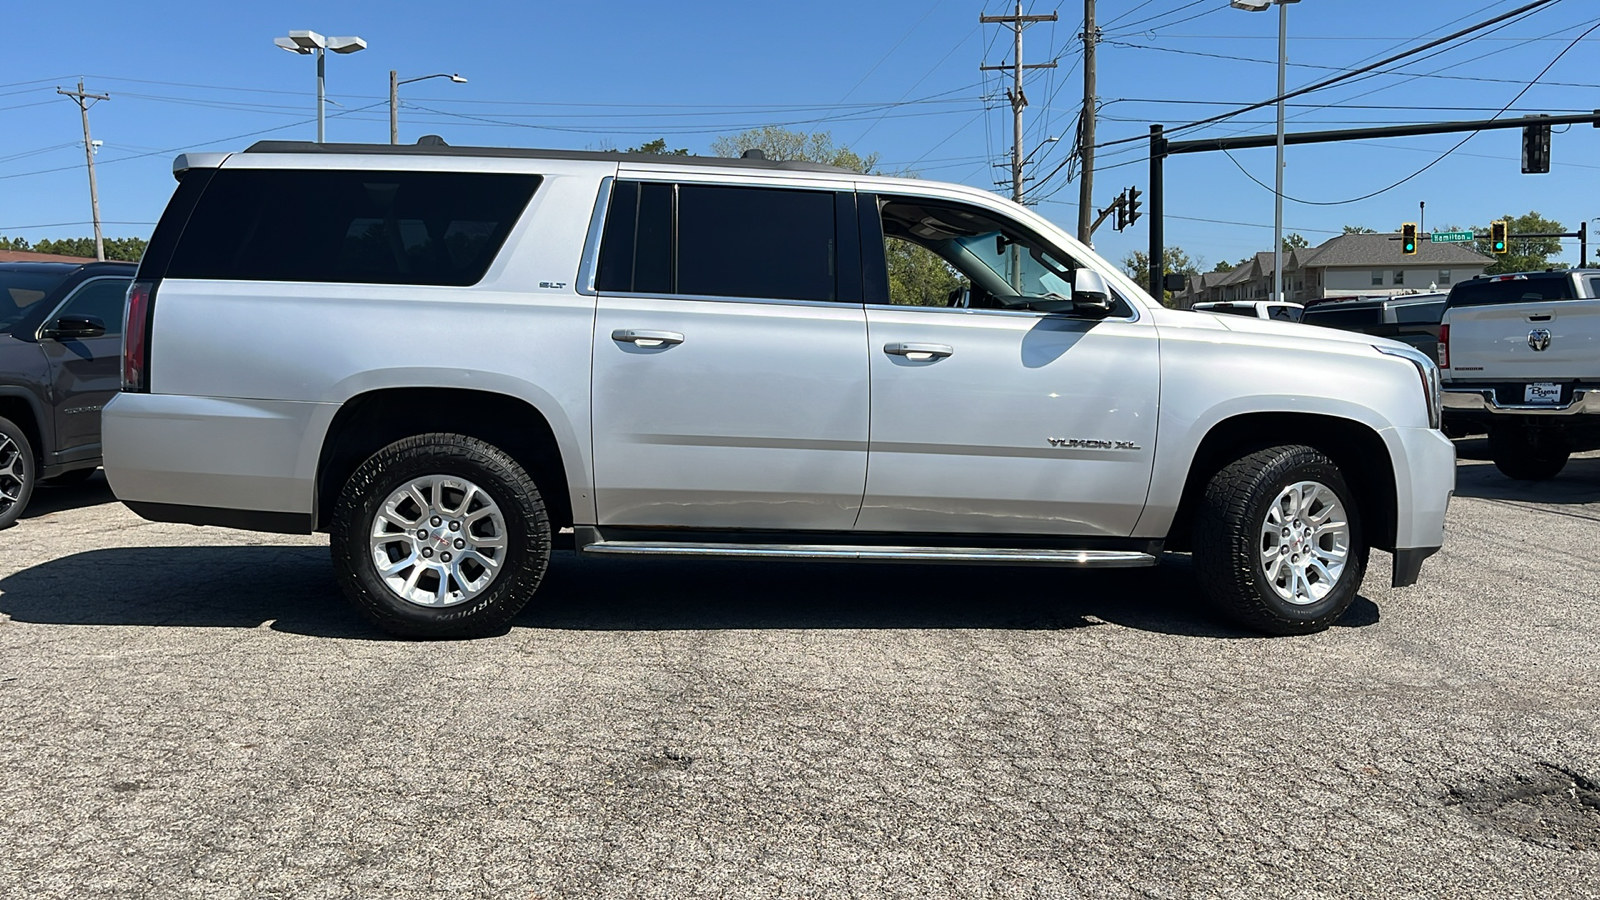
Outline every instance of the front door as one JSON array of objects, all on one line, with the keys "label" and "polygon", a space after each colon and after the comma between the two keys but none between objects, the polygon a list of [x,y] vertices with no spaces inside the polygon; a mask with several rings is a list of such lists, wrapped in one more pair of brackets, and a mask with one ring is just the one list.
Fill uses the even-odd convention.
[{"label": "front door", "polygon": [[850,247],[857,247],[853,194],[819,190],[622,180],[614,187],[596,277],[598,300],[593,362],[593,438],[597,512],[599,525],[778,530],[849,530],[858,514],[865,481],[869,391],[858,254],[840,250],[839,228],[849,230]]},{"label": "front door", "polygon": [[119,391],[124,298],[129,284],[128,278],[107,277],[91,279],[79,286],[45,321],[43,329],[47,330],[63,316],[94,317],[107,327],[104,335],[92,338],[70,339],[41,338],[40,343],[51,369],[57,455],[55,462],[69,462],[100,457],[101,409]]},{"label": "front door", "polygon": [[864,220],[864,229],[883,227],[889,261],[887,288],[874,296],[870,274],[867,315],[872,376],[871,432],[867,489],[857,529],[863,531],[1128,537],[1144,506],[1153,467],[1159,378],[1156,329],[1119,298],[1110,316],[1098,320],[1028,308],[1031,296],[1039,306],[1061,307],[1072,294],[1071,275],[1080,264],[996,211],[931,198],[883,197],[879,221]]}]

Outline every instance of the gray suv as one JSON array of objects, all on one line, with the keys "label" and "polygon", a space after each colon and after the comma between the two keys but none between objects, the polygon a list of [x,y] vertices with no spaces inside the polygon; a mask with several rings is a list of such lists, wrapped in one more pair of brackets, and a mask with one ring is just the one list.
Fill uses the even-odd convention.
[{"label": "gray suv", "polygon": [[0,263],[0,529],[15,523],[26,507],[37,484],[75,484],[91,476],[101,463],[101,408],[119,389],[124,297],[136,268],[133,263],[113,262],[77,263]]}]

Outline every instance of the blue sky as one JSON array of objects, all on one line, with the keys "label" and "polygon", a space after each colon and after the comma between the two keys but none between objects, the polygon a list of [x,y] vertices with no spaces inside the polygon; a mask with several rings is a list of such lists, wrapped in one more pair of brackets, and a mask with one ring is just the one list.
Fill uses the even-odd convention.
[{"label": "blue sky", "polygon": [[[314,139],[314,62],[276,49],[271,38],[300,28],[365,37],[369,50],[328,60],[329,141],[387,141],[387,76],[460,72],[468,84],[436,79],[402,87],[401,141],[436,132],[451,143],[574,148],[626,147],[659,137],[702,154],[717,136],[764,124],[830,131],[837,142],[880,155],[883,167],[1003,191],[1012,126],[1002,80],[977,66],[1010,61],[1010,33],[977,17],[1011,11],[999,0],[810,2],[806,4],[614,2],[287,2],[209,5],[81,1],[73,5],[7,4],[7,32],[39,38],[9,41],[0,85],[0,234],[38,239],[91,233],[78,111],[54,90],[85,79],[88,90],[112,95],[92,110],[105,234],[147,236],[172,190],[171,157],[181,149],[237,150],[260,138]],[[1484,132],[1398,188],[1356,203],[1338,203],[1385,187],[1434,162],[1462,138],[1441,136],[1288,149],[1285,225],[1319,244],[1347,223],[1394,231],[1426,204],[1429,231],[1536,210],[1571,229],[1600,211],[1600,131],[1579,125],[1554,137],[1551,174],[1520,175],[1518,130]],[[1277,16],[1230,10],[1224,0],[1099,0],[1100,142],[1145,135],[1151,122],[1177,125],[1273,95]],[[1308,96],[1288,112],[1290,131],[1491,116],[1509,103],[1580,34],[1600,21],[1595,0],[1559,0],[1519,21],[1401,70]],[[1391,0],[1305,0],[1290,7],[1289,85],[1303,85],[1522,5],[1525,0],[1398,3]],[[1271,248],[1272,196],[1241,171],[1271,183],[1272,149],[1176,157],[1166,166],[1168,241],[1211,263]],[[1042,177],[1057,169],[1068,149],[1081,96],[1081,2],[1024,0],[1027,11],[1061,16],[1024,32],[1024,62],[1060,61],[1027,81],[1026,144]],[[1600,105],[1599,30],[1566,53],[1508,112],[1586,112]],[[1144,141],[1101,149],[1095,195],[1103,206],[1124,186],[1148,187]],[[1063,169],[1033,187],[1045,216],[1074,231],[1078,188]],[[1143,220],[1121,234],[1102,225],[1095,246],[1113,261],[1148,241]],[[1187,136],[1272,132],[1272,112],[1265,109]]]}]

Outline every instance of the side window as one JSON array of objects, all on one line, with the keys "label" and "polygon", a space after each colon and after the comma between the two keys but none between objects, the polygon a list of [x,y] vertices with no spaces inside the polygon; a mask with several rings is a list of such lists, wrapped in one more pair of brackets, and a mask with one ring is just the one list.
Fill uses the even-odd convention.
[{"label": "side window", "polygon": [[56,313],[56,317],[69,315],[93,317],[102,321],[106,328],[106,335],[120,335],[123,327],[125,296],[131,280],[120,278],[105,278],[90,281],[74,292],[63,307]]},{"label": "side window", "polygon": [[1587,280],[1588,292],[1591,297],[1600,297],[1600,277],[1589,277]]},{"label": "side window", "polygon": [[[889,275],[889,289],[867,299],[867,303],[926,306],[958,305],[983,309],[1052,309],[1054,304],[1070,303],[1073,273],[1080,264],[1013,220],[980,208],[929,198],[885,195],[878,200]],[[1119,298],[1112,315],[1125,316],[1131,312]]]},{"label": "side window", "polygon": [[820,301],[836,299],[835,204],[833,193],[769,188],[679,185],[678,193],[676,294]]},{"label": "side window", "polygon": [[540,183],[540,176],[530,174],[346,170],[276,170],[222,169],[211,178],[174,251],[167,275],[174,278],[262,281],[400,284],[467,286],[481,280]]},{"label": "side window", "polygon": [[1397,307],[1394,311],[1396,324],[1438,324],[1442,317],[1444,306],[1444,301],[1430,303],[1423,303]]},{"label": "side window", "polygon": [[[788,189],[619,181],[614,187],[597,265],[596,288],[602,291],[784,300],[837,301],[841,255],[835,239],[841,221],[854,225],[853,210],[847,216],[836,193]],[[856,268],[859,259],[849,258],[846,268]]]}]

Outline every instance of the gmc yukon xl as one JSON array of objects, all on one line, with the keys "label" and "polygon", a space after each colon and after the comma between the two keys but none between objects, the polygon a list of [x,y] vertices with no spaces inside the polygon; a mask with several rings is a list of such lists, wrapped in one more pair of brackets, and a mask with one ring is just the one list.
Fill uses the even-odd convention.
[{"label": "gmc yukon xl", "polygon": [[[799,162],[442,146],[422,147],[261,142],[240,153],[180,155],[178,185],[128,293],[123,389],[105,411],[105,468],[116,495],[147,519],[291,532],[325,531],[345,594],[381,628],[412,637],[479,635],[503,629],[534,594],[565,528],[582,554],[1110,567],[1153,566],[1165,551],[1193,551],[1199,591],[1241,623],[1274,634],[1324,629],[1352,603],[1373,546],[1393,552],[1395,585],[1414,583],[1423,559],[1439,547],[1454,479],[1454,448],[1441,433],[1437,369],[1423,353],[1389,341],[1278,322],[1163,309],[1122,273],[1034,212],[972,187],[874,176]],[[917,256],[951,272],[952,291],[909,288],[892,261]]]}]

